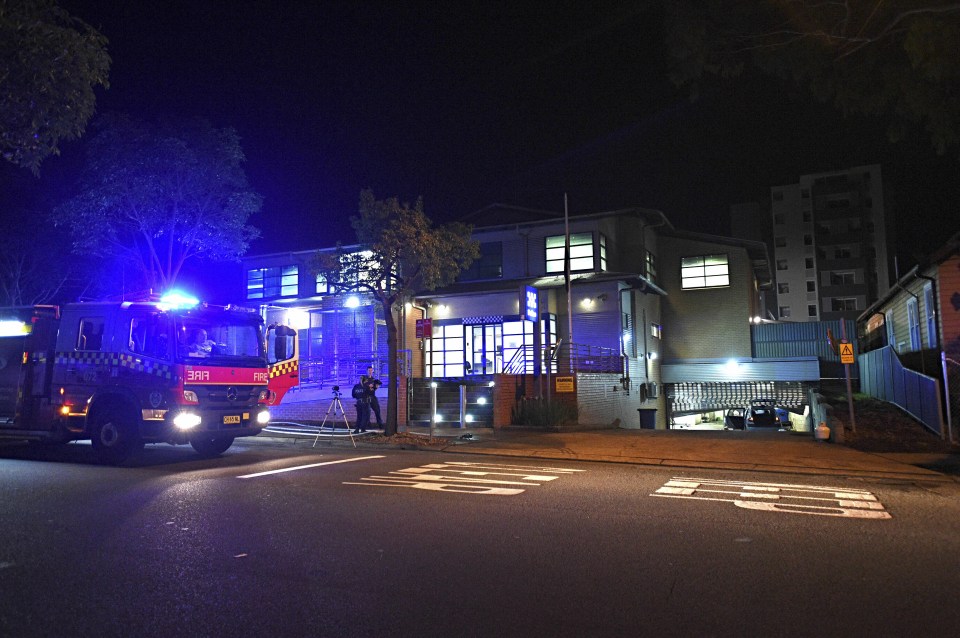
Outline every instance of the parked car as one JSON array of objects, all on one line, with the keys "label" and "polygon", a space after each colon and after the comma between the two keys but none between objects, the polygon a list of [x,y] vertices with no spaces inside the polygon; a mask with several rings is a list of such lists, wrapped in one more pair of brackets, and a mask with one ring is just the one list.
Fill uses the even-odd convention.
[{"label": "parked car", "polygon": [[724,419],[724,428],[742,430],[745,428],[745,408],[731,408],[726,411]]},{"label": "parked car", "polygon": [[746,430],[755,430],[776,428],[780,428],[780,421],[777,415],[776,408],[776,401],[768,399],[755,399],[750,402],[744,418],[745,426]]}]

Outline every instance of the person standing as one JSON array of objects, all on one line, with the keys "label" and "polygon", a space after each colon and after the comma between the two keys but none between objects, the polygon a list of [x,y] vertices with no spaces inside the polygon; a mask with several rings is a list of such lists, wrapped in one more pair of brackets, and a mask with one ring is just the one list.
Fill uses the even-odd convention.
[{"label": "person standing", "polygon": [[374,370],[373,366],[368,366],[366,374],[361,377],[361,384],[365,388],[369,402],[367,418],[369,424],[369,410],[372,410],[376,418],[377,427],[383,429],[383,424],[379,402],[375,394],[377,388],[381,385],[381,381],[373,375]]},{"label": "person standing", "polygon": [[369,424],[370,414],[370,405],[368,393],[366,387],[363,383],[364,378],[362,375],[360,383],[354,389],[353,396],[356,401],[356,411],[357,415],[356,426],[356,431],[361,433],[366,432]]}]

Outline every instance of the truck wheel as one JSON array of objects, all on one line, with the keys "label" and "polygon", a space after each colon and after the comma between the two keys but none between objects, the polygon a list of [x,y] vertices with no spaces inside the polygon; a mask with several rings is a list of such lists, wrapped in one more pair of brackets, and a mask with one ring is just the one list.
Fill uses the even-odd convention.
[{"label": "truck wheel", "polygon": [[100,461],[107,464],[116,465],[122,463],[134,453],[143,448],[143,443],[138,434],[134,423],[128,418],[119,413],[106,413],[97,418],[91,426],[91,439],[94,450]]},{"label": "truck wheel", "polygon": [[214,457],[219,455],[226,451],[234,442],[234,437],[222,437],[204,436],[204,437],[192,439],[190,442],[193,448],[202,456],[206,458]]}]

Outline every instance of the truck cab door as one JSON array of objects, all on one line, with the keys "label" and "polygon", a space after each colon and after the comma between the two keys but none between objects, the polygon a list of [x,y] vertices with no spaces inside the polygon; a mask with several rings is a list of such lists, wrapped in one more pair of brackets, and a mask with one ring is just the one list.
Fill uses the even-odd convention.
[{"label": "truck cab door", "polygon": [[280,325],[270,325],[267,329],[266,335],[269,376],[268,388],[270,390],[267,405],[275,405],[279,404],[286,392],[299,384],[299,347],[296,330],[288,326]]}]

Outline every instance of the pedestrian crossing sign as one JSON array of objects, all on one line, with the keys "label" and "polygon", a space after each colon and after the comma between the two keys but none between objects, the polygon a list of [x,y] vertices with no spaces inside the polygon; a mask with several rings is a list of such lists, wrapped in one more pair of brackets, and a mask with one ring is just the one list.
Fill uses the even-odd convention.
[{"label": "pedestrian crossing sign", "polygon": [[845,342],[841,342],[839,350],[840,354],[841,364],[854,364],[853,344]]}]

